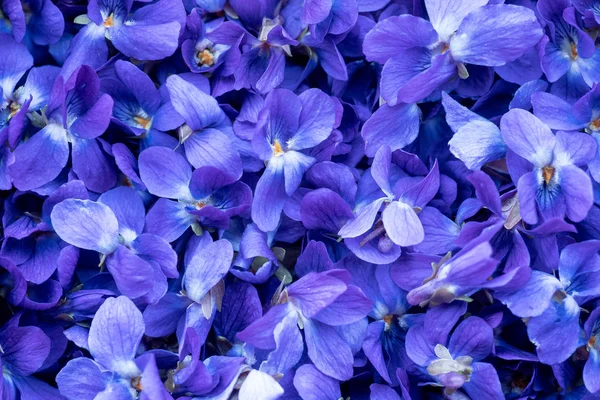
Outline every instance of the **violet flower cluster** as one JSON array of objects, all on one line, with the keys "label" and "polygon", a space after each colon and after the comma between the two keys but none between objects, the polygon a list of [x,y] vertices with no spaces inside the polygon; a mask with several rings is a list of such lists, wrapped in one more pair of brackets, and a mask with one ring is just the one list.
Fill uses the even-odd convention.
[{"label": "violet flower cluster", "polygon": [[0,400],[393,400],[600,399],[600,0],[0,0],[0,354]]}]

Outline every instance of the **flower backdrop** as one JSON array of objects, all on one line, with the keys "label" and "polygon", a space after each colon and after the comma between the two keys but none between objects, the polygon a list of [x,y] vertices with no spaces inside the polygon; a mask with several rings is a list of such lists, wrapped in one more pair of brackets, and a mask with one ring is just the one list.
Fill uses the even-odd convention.
[{"label": "flower backdrop", "polygon": [[600,0],[90,0],[3,0],[0,4],[0,207],[3,222],[0,255],[0,398],[4,400],[238,400],[600,399],[600,39]]}]

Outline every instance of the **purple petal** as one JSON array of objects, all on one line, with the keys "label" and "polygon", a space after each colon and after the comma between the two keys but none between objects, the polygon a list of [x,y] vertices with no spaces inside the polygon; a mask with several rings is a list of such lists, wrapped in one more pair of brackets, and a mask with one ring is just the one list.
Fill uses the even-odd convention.
[{"label": "purple petal", "polygon": [[113,187],[116,182],[116,172],[112,161],[101,147],[99,141],[95,139],[80,139],[73,137],[72,145],[73,143],[72,158],[73,170],[89,189],[98,192],[103,192]]},{"label": "purple petal", "polygon": [[194,130],[199,130],[207,128],[217,128],[230,125],[229,121],[215,99],[209,95],[203,92],[195,86],[176,75],[173,75],[168,78],[166,83],[171,99],[174,108],[185,120],[188,125]]},{"label": "purple petal", "polygon": [[195,217],[187,212],[184,204],[174,201],[160,198],[148,212],[146,216],[146,232],[160,236],[169,242],[172,242],[179,238],[195,221]]},{"label": "purple petal", "polygon": [[530,113],[520,109],[512,109],[501,118],[501,126],[502,136],[508,147],[514,152],[520,156],[530,161],[535,165],[541,167],[548,165],[551,161],[551,157],[555,142],[555,138],[552,131],[537,118]]},{"label": "purple petal", "polygon": [[132,251],[124,246],[119,245],[116,251],[107,257],[106,261],[107,267],[121,293],[133,299],[145,295],[153,288],[155,277],[152,265],[133,253]]},{"label": "purple petal", "polygon": [[98,68],[107,61],[109,51],[105,37],[106,27],[94,24],[88,24],[81,29],[70,43],[69,54],[63,65],[61,72],[61,76],[66,79],[70,77],[74,71],[82,65],[88,65],[94,68]]},{"label": "purple petal", "polygon": [[477,198],[481,200],[482,205],[499,216],[502,216],[502,212],[499,194],[495,184],[491,178],[485,173],[478,171],[469,175],[468,179],[475,189]]},{"label": "purple petal", "polygon": [[311,148],[319,144],[329,136],[333,128],[335,121],[335,106],[331,98],[321,91],[317,89],[310,89],[297,96],[302,104],[302,110],[299,119],[300,124],[296,133],[294,134],[290,148],[297,150]]},{"label": "purple petal", "polygon": [[424,240],[424,232],[423,227],[417,215],[411,206],[402,202],[395,201],[388,204],[382,213],[382,217],[386,233],[395,244],[405,247],[418,244]]},{"label": "purple petal", "polygon": [[451,2],[447,2],[443,0],[427,0],[425,4],[431,23],[435,29],[443,39],[447,39],[458,29],[465,17],[479,8],[487,4],[487,0],[477,0],[473,1],[465,0],[459,0]]},{"label": "purple petal", "polygon": [[145,233],[138,236],[131,244],[131,248],[142,258],[158,263],[165,276],[169,278],[177,278],[179,275],[177,269],[177,254],[165,239],[159,236]]},{"label": "purple petal", "polygon": [[243,341],[251,344],[261,349],[272,349],[276,348],[276,344],[274,336],[274,329],[293,309],[290,304],[283,304],[274,306],[260,318],[256,320],[242,331],[237,334],[237,338]]},{"label": "purple petal", "polygon": [[592,350],[588,359],[584,367],[583,372],[583,379],[586,387],[591,393],[595,393],[600,391],[600,356],[598,350]]},{"label": "purple petal", "polygon": [[37,188],[51,181],[57,177],[66,164],[69,156],[69,149],[65,130],[60,126],[53,124],[49,124],[43,129],[28,140],[17,147],[14,152],[15,162],[8,167],[13,180],[13,184],[20,190],[28,190]]},{"label": "purple petal", "polygon": [[371,310],[373,306],[373,302],[367,298],[359,288],[351,285],[344,293],[337,297],[335,301],[315,315],[314,319],[332,326],[337,326],[349,324],[359,321],[367,315]]},{"label": "purple petal", "polygon": [[290,196],[294,193],[299,186],[305,173],[316,161],[314,158],[303,153],[295,151],[287,151],[282,155],[285,181],[285,190],[287,195]]},{"label": "purple petal", "polygon": [[559,97],[549,93],[541,92],[537,92],[531,95],[531,103],[533,107],[534,113],[537,117],[549,127],[553,129],[573,130],[577,130],[585,125],[586,121],[579,121],[573,114],[571,104],[567,102]]},{"label": "purple petal", "polygon": [[180,319],[185,315],[185,311],[191,302],[186,297],[175,293],[166,293],[158,303],[149,305],[144,311],[143,316],[145,327],[145,334],[151,337],[161,337],[166,336],[175,332]]},{"label": "purple petal", "polygon": [[436,159],[431,170],[426,177],[421,180],[415,185],[405,192],[401,194],[402,201],[414,207],[423,208],[430,202],[437,193],[440,188],[440,177],[438,164]]},{"label": "purple petal", "polygon": [[135,190],[129,187],[122,186],[108,191],[104,193],[98,198],[98,202],[108,206],[114,214],[118,222],[119,230],[119,234],[128,241],[135,239],[143,231],[145,214],[145,209],[142,200]]},{"label": "purple petal", "polygon": [[[191,200],[192,196],[189,189],[189,185],[192,177],[192,169],[188,162],[179,154],[169,149],[162,147],[150,147],[139,154],[139,164],[140,176],[150,193],[162,197],[176,199]],[[168,168],[164,167],[168,164]]]},{"label": "purple petal", "polygon": [[553,161],[553,165],[566,165],[573,164],[579,166],[585,165],[593,159],[596,153],[597,147],[595,139],[589,135],[581,132],[570,132],[560,131],[556,133],[556,146],[554,151],[555,157]]},{"label": "purple petal", "polygon": [[300,212],[303,225],[308,229],[320,229],[330,233],[336,234],[347,221],[353,218],[353,213],[349,206],[337,193],[325,188],[321,188],[310,192],[302,199]]},{"label": "purple petal", "polygon": [[267,232],[275,230],[279,224],[280,216],[287,198],[285,190],[284,163],[282,157],[274,157],[269,162],[263,174],[259,180],[256,186],[252,207],[252,219],[262,231]]},{"label": "purple petal", "polygon": [[478,361],[486,357],[492,352],[494,337],[493,331],[490,325],[482,319],[474,316],[467,319],[460,323],[451,336],[448,346],[449,351],[455,358],[461,356],[469,356]]},{"label": "purple petal", "polygon": [[353,357],[349,347],[336,332],[334,328],[317,321],[307,319],[304,324],[305,338],[309,357],[320,371],[326,375],[343,381],[349,379],[353,373]]},{"label": "purple petal", "polygon": [[565,166],[560,169],[561,173],[560,184],[565,197],[567,210],[566,211],[567,216],[574,222],[582,221],[586,216],[593,204],[593,195],[590,184],[591,180],[587,174],[577,167],[573,166]]},{"label": "purple petal", "polygon": [[491,5],[476,9],[463,20],[455,36],[450,39],[450,47],[452,55],[456,61],[471,64],[490,66],[498,66],[503,65],[507,62],[515,60],[521,56],[541,39],[543,32],[533,11],[521,6],[505,5]]},{"label": "purple petal", "polygon": [[113,99],[108,94],[104,94],[82,115],[78,116],[76,120],[69,126],[69,133],[70,133],[80,138],[91,139],[98,137],[104,133],[108,127],[113,108]]},{"label": "purple petal", "polygon": [[102,374],[100,366],[92,360],[84,357],[80,357],[69,361],[65,367],[58,373],[56,379],[60,392],[68,398],[94,399],[96,395],[104,390],[108,382],[108,377]]},{"label": "purple petal", "polygon": [[[179,32],[182,26],[177,22],[170,22],[158,25],[132,24],[124,24],[110,30],[110,38],[115,47],[124,54],[139,60],[159,60],[167,57],[173,54],[177,48]],[[163,0],[155,4],[156,6],[166,3],[177,4],[177,2]]]},{"label": "purple petal", "polygon": [[[0,34],[0,53],[7,55],[0,60],[0,87],[5,96],[11,95],[17,83],[27,70],[33,66],[33,59],[24,44],[17,44],[11,36],[4,34]],[[17,7],[20,7],[20,3],[16,2]]]},{"label": "purple petal", "polygon": [[35,250],[29,259],[19,267],[23,275],[26,280],[37,284],[41,284],[51,277],[58,267],[58,260],[61,250],[58,238],[54,237],[39,236],[36,240]]},{"label": "purple petal", "polygon": [[242,162],[239,154],[235,147],[232,139],[220,131],[215,129],[204,129],[200,131],[192,133],[184,142],[186,157],[195,168],[199,168],[205,166],[212,166],[218,168],[234,177],[239,177],[242,172]]},{"label": "purple petal", "polygon": [[542,363],[551,365],[560,363],[564,361],[574,353],[578,345],[580,327],[579,326],[579,317],[580,313],[579,306],[572,297],[568,296],[561,303],[551,302],[549,307],[540,315],[536,317],[530,318],[527,324],[527,330],[530,340],[536,344],[538,357]]},{"label": "purple petal", "polygon": [[[562,288],[561,282],[553,276],[543,272],[533,270],[529,281],[520,289],[516,291],[505,293],[497,291],[494,295],[505,304],[515,315],[523,318],[539,316],[549,307],[552,297],[556,291]],[[523,298],[523,293],[527,293],[527,297]]]},{"label": "purple petal", "polygon": [[309,0],[304,3],[302,10],[302,15],[301,20],[303,24],[310,25],[317,24],[321,22],[326,19],[329,15],[332,7],[333,0]]},{"label": "purple petal", "polygon": [[386,361],[384,358],[382,336],[386,327],[385,321],[376,321],[369,324],[366,335],[363,342],[362,347],[364,353],[378,373],[388,382],[392,382],[391,381],[387,368]]},{"label": "purple petal", "polygon": [[207,294],[210,289],[218,283],[227,273],[231,265],[233,257],[233,249],[229,241],[223,239],[215,242],[211,243],[204,247],[195,249],[186,265],[186,269],[183,280],[183,285],[186,291],[188,298],[197,303],[201,303],[202,298]]},{"label": "purple petal", "polygon": [[0,332],[0,342],[3,350],[2,359],[3,366],[16,375],[27,376],[35,372],[41,367],[48,356],[51,348],[51,343],[49,339],[40,328],[31,326],[25,327],[11,327],[4,329]]},{"label": "purple petal", "polygon": [[[400,246],[396,245],[386,236],[374,239],[365,244],[363,242],[368,234],[366,233],[357,237],[344,239],[344,242],[350,251],[359,258],[364,261],[379,265],[388,264],[397,260],[402,253],[402,249]],[[382,241],[386,249],[381,250],[379,245]]]},{"label": "purple petal", "polygon": [[124,296],[116,298],[108,298],[97,311],[91,325],[89,336],[89,342],[90,352],[101,365],[113,371],[117,372],[124,377],[133,377],[139,375],[139,370],[133,361],[144,332],[144,323],[142,315],[133,302]]},{"label": "purple petal", "polygon": [[402,104],[392,107],[384,105],[377,110],[365,123],[362,130],[362,136],[365,142],[365,152],[367,156],[373,157],[379,148],[387,144],[392,151],[403,148],[413,142],[416,138],[418,134],[420,119],[420,109],[414,104]]},{"label": "purple petal", "polygon": [[109,254],[116,250],[118,243],[118,222],[113,212],[106,205],[87,200],[67,199],[55,206],[51,214],[51,218],[52,224],[57,234],[66,242],[82,249],[93,250],[105,254]]},{"label": "purple petal", "polygon": [[463,387],[471,398],[477,398],[496,399],[501,400],[504,396],[501,384],[496,371],[492,365],[487,363],[481,363],[477,362],[472,365],[473,371],[470,381],[465,383]]},{"label": "purple petal", "polygon": [[332,304],[347,288],[346,284],[340,280],[324,273],[309,273],[288,287],[288,295],[292,302],[302,313],[305,318],[311,318],[324,309]]},{"label": "purple petal", "polygon": [[415,47],[427,47],[435,43],[438,39],[438,35],[429,22],[423,19],[410,15],[402,15],[387,18],[378,23],[364,38],[363,49],[366,56],[369,61],[375,61],[383,64],[390,58],[395,56],[408,49]]},{"label": "purple petal", "polygon": [[327,376],[322,373],[312,364],[306,364],[297,369],[293,380],[294,386],[300,395],[305,400],[338,399],[342,397],[339,384],[336,380]]}]

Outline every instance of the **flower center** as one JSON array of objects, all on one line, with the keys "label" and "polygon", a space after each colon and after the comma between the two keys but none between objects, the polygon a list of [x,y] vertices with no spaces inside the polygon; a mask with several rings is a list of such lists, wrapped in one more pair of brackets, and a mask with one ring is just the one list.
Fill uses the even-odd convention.
[{"label": "flower center", "polygon": [[111,13],[104,21],[103,23],[104,27],[113,27],[114,25],[114,14]]},{"label": "flower center", "polygon": [[571,43],[570,46],[570,56],[572,60],[576,60],[578,57],[578,53],[577,44],[575,43]]},{"label": "flower center", "polygon": [[600,118],[597,119],[592,121],[589,125],[589,129],[592,131],[596,131],[600,130]]},{"label": "flower center", "polygon": [[598,337],[599,336],[595,335],[593,337],[592,335],[587,344],[588,348],[594,348],[594,347],[596,344]]},{"label": "flower center", "polygon": [[131,379],[131,386],[138,391],[142,391],[141,377],[135,377]]},{"label": "flower center", "polygon": [[208,49],[204,49],[204,50],[198,52],[197,55],[198,61],[198,65],[205,66],[209,67],[215,65],[214,54],[212,51]]},{"label": "flower center", "polygon": [[10,113],[9,114],[9,118],[11,118],[15,116],[18,112],[20,110],[21,106],[20,104],[14,101],[12,101],[9,106]]},{"label": "flower center", "polygon": [[544,180],[546,184],[549,184],[553,177],[555,172],[555,168],[549,165],[542,168],[542,175]]},{"label": "flower center", "polygon": [[387,314],[382,318],[386,325],[385,328],[386,331],[390,329],[393,319],[394,316],[390,314]]},{"label": "flower center", "polygon": [[133,118],[135,122],[139,125],[144,129],[148,129],[149,126],[152,120],[150,117],[146,117],[139,115],[138,115]]},{"label": "flower center", "polygon": [[278,140],[275,140],[273,146],[273,156],[278,157],[284,154],[284,150],[283,150],[281,145]]}]

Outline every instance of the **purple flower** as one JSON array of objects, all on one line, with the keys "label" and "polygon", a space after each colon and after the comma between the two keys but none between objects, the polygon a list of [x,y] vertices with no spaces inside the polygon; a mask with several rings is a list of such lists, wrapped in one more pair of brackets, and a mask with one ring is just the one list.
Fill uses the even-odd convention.
[{"label": "purple flower", "polygon": [[600,311],[596,308],[586,322],[584,326],[585,333],[588,340],[586,346],[589,352],[589,357],[585,364],[583,372],[583,378],[586,388],[592,393],[600,392],[600,373],[600,345],[598,342],[600,331]]},{"label": "purple flower", "polygon": [[173,106],[177,112],[183,117],[185,124],[179,129],[180,141],[184,145],[186,158],[196,168],[208,166],[220,169],[235,179],[240,178],[242,171],[242,164],[238,149],[240,139],[233,134],[230,120],[219,106],[216,100],[179,76],[170,76],[167,81],[167,86]]},{"label": "purple flower", "polygon": [[298,96],[288,90],[276,89],[267,96],[263,110],[261,111],[259,125],[252,139],[252,146],[258,157],[266,162],[267,166],[256,186],[252,208],[252,218],[259,228],[266,232],[275,230],[280,220],[280,215],[287,198],[293,194],[299,186],[305,173],[317,160],[313,157],[305,153],[321,143],[329,137],[336,123],[336,115],[335,104],[326,94],[316,89],[307,90]]},{"label": "purple flower", "polygon": [[[18,145],[24,130],[28,126],[29,119],[35,121],[40,118],[35,112],[39,111],[48,104],[52,86],[59,72],[57,67],[49,66],[37,67],[30,70],[24,85],[17,86],[22,77],[33,65],[32,57],[24,45],[15,43],[13,39],[0,33],[0,51],[12,55],[13,59],[0,61],[0,87],[2,91],[0,110],[0,142],[5,144],[6,140],[13,149]],[[3,175],[2,182],[6,190],[10,188],[7,175]]]},{"label": "purple flower", "polygon": [[[182,54],[187,65],[192,72],[199,73],[213,72],[223,64],[231,64],[231,57],[227,51],[233,46],[226,44],[215,44],[206,37],[206,31],[210,32],[218,27],[223,21],[218,19],[205,24],[203,21],[198,9],[194,9],[187,18],[186,29],[186,39],[182,44]],[[232,75],[233,71],[225,74]],[[231,69],[230,65],[225,66]]]},{"label": "purple flower", "polygon": [[587,164],[595,155],[597,146],[593,138],[583,133],[558,131],[555,136],[551,130],[532,114],[520,109],[513,109],[502,117],[501,128],[503,138],[508,147],[516,155],[508,158],[509,168],[512,168],[513,179],[517,184],[521,216],[526,223],[535,224],[539,221],[538,212],[545,220],[553,217],[562,218],[566,215],[575,222],[581,221],[586,215],[593,203],[591,180],[578,166]]},{"label": "purple flower", "polygon": [[229,270],[233,256],[233,250],[229,241],[222,239],[214,242],[206,231],[202,236],[197,236],[188,243],[184,262],[185,268],[181,283],[182,287],[181,294],[167,292],[158,303],[147,307],[144,312],[144,319],[146,326],[146,335],[153,337],[165,336],[177,331],[178,337],[182,340],[188,328],[193,328],[196,332],[199,340],[203,343],[208,334],[217,309],[220,309],[224,293],[224,289],[222,280]]},{"label": "purple flower", "polygon": [[491,353],[493,348],[493,331],[490,325],[481,318],[474,316],[464,319],[450,335],[450,331],[466,309],[458,304],[431,309],[427,312],[422,323],[414,326],[409,329],[406,340],[407,352],[413,361],[424,368],[433,380],[430,384],[443,387],[445,393],[448,397],[458,390],[463,390],[472,398],[504,399],[503,393],[497,373],[492,365],[481,361]]},{"label": "purple flower", "polygon": [[35,189],[57,178],[71,156],[73,170],[90,190],[101,192],[115,186],[116,174],[102,147],[102,142],[97,138],[104,133],[109,123],[113,102],[109,95],[100,95],[98,75],[89,67],[83,66],[65,83],[60,76],[53,87],[45,117],[43,129],[26,142],[19,145],[14,152],[15,162],[9,168],[15,186],[21,190]]},{"label": "purple flower", "polygon": [[121,400],[136,398],[141,393],[141,398],[166,400],[171,398],[161,382],[154,355],[150,353],[138,355],[138,350],[145,328],[141,313],[127,297],[108,298],[98,310],[91,324],[88,342],[90,352],[94,359],[82,357],[71,360],[60,372],[56,379],[61,393],[68,398],[93,398],[99,396],[107,396]]},{"label": "purple flower", "polygon": [[457,77],[465,80],[469,75],[469,65],[493,67],[503,65],[518,58],[539,41],[542,36],[542,31],[533,12],[525,7],[509,5],[486,5],[487,0],[477,1],[462,0],[451,2],[443,0],[427,0],[425,3],[430,21],[410,15],[404,15],[388,18],[378,23],[365,37],[363,49],[368,60],[385,64],[382,72],[381,95],[391,107],[399,103],[410,103],[422,100]]},{"label": "purple flower", "polygon": [[600,53],[594,45],[594,40],[580,26],[575,10],[570,1],[562,0],[540,0],[537,7],[541,15],[547,24],[547,35],[542,39],[541,66],[549,82],[553,83],[551,89],[553,93],[570,102],[574,101],[585,93],[591,87],[600,80],[598,72],[598,65],[600,58]]},{"label": "purple flower", "polygon": [[529,270],[528,266],[514,269],[494,278],[494,274],[499,260],[492,258],[492,249],[485,235],[480,238],[473,240],[468,246],[452,257],[450,253],[433,263],[429,257],[414,257],[413,262],[405,262],[401,259],[393,265],[392,276],[397,285],[408,291],[407,300],[412,305],[427,305],[434,306],[459,300],[470,301],[469,296],[481,289],[487,288],[492,289],[513,286],[512,281],[519,282],[528,276]]},{"label": "purple flower", "polygon": [[145,211],[141,199],[133,189],[126,187],[119,187],[102,194],[97,201],[68,199],[56,205],[51,214],[52,224],[57,234],[68,243],[79,248],[96,251],[102,255],[100,266],[106,261],[106,266],[121,293],[133,299],[143,297],[147,303],[155,303],[163,296],[167,289],[166,277],[174,278],[178,276],[176,254],[164,238],[148,233],[143,233]]},{"label": "purple flower", "polygon": [[[591,135],[595,139],[597,146],[600,142],[600,112],[600,86],[595,85],[592,89],[572,105],[558,97],[548,93],[535,93],[531,99],[534,109],[534,114],[547,125],[552,129],[557,129],[569,131],[578,131],[583,130]],[[600,180],[600,146],[598,146],[595,156],[588,164],[589,170],[591,175],[596,181]]]},{"label": "purple flower", "polygon": [[128,62],[117,60],[114,65],[115,76],[101,80],[101,90],[111,96],[114,102],[112,122],[116,123],[126,132],[141,138],[140,145],[141,149],[155,145],[175,148],[178,143],[176,139],[165,132],[175,129],[183,124],[183,119],[175,110],[170,101],[166,87],[162,87],[160,92],[155,86],[151,79],[137,67]]},{"label": "purple flower", "polygon": [[75,22],[85,25],[75,37],[71,43],[68,56],[63,67],[62,74],[65,79],[82,64],[97,68],[107,61],[109,49],[105,39],[109,39],[114,46],[125,55],[140,60],[160,60],[173,54],[177,48],[179,34],[185,23],[185,10],[181,1],[173,0],[162,0],[139,8],[131,14],[133,2],[124,0],[111,1],[103,0],[91,0],[87,8],[87,14],[77,17]]},{"label": "purple flower", "polygon": [[579,323],[580,309],[579,304],[583,304],[600,295],[599,286],[596,281],[597,271],[600,267],[599,259],[600,242],[592,240],[566,246],[561,252],[558,267],[558,279],[552,275],[539,271],[533,271],[528,282],[520,290],[498,293],[497,297],[508,306],[515,315],[524,318],[529,318],[527,324],[527,332],[532,342],[536,344],[538,356],[541,362],[552,365],[565,361],[575,350],[579,346],[580,327]]},{"label": "purple flower", "polygon": [[[361,180],[361,188],[367,196],[357,201],[355,208],[355,217],[347,222],[337,233],[345,239],[346,244],[360,259],[379,264],[387,264],[397,259],[401,252],[400,247],[416,246],[424,240],[424,229],[418,215],[427,205],[439,190],[440,178],[437,162],[424,178],[411,176],[400,168],[400,164],[403,156],[399,153],[392,153],[388,146],[384,146],[376,153],[371,169]],[[379,218],[379,212],[383,205],[383,210]]]},{"label": "purple flower", "polygon": [[20,43],[26,37],[38,45],[42,46],[57,43],[63,35],[65,24],[63,16],[58,7],[50,0],[34,0],[28,1],[4,0],[0,12],[0,31],[12,34],[15,40]]},{"label": "purple flower", "polygon": [[[149,192],[160,197],[148,213],[146,231],[162,237],[171,242],[180,237],[190,226],[197,231],[201,227],[225,229],[229,227],[230,218],[244,213],[251,204],[251,190],[247,185],[214,166],[203,166],[193,171],[187,161],[179,154],[164,147],[153,147],[143,151],[140,155],[140,176]],[[170,166],[169,170],[163,169],[166,161]]]},{"label": "purple flower", "polygon": [[33,195],[11,196],[4,203],[5,210],[2,221],[5,228],[4,234],[6,239],[2,247],[2,253],[13,260],[18,266],[23,276],[27,281],[40,285],[49,280],[57,270],[62,286],[67,287],[73,271],[73,257],[75,264],[78,254],[78,250],[71,246],[62,248],[60,238],[54,233],[51,221],[51,213],[55,205],[63,200],[70,198],[79,199],[88,199],[88,193],[83,182],[74,179],[58,188],[42,202],[40,208],[30,208]]},{"label": "purple flower", "polygon": [[[343,270],[331,270],[326,272],[308,274],[281,291],[276,299],[277,305],[273,306],[268,312],[237,335],[238,338],[260,349],[274,351],[268,362],[274,372],[283,373],[295,365],[302,355],[304,347],[299,328],[304,330],[304,335],[309,357],[318,370],[328,376],[341,380],[349,379],[352,375],[353,355],[358,349],[354,351],[346,339],[346,334],[350,337],[364,332],[366,325],[361,322],[371,308],[372,302],[366,298],[359,288],[349,284],[349,274]],[[283,343],[289,343],[290,348],[285,352],[279,350]]]},{"label": "purple flower", "polygon": [[446,121],[455,134],[449,142],[450,150],[452,154],[465,163],[468,168],[472,170],[480,170],[486,163],[497,160],[505,156],[507,149],[502,137],[500,130],[495,124],[464,107],[446,93],[442,93],[442,100],[446,113]]},{"label": "purple flower", "polygon": [[37,326],[19,326],[19,317],[13,317],[0,330],[0,365],[2,365],[2,380],[3,392],[5,396],[21,396],[21,398],[34,398],[42,396],[50,400],[58,400],[62,399],[57,389],[32,376],[37,371],[43,369],[45,363],[51,352],[51,339]]}]

